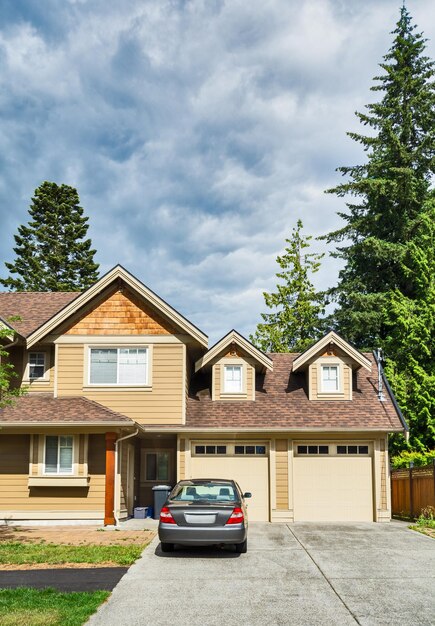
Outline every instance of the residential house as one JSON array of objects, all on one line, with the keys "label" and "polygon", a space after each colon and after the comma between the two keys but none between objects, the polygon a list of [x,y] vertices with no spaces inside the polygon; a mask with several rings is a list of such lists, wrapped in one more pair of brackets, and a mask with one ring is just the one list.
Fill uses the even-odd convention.
[{"label": "residential house", "polygon": [[[249,502],[250,519],[268,521],[389,521],[391,513],[389,484],[388,435],[408,428],[373,355],[361,353],[332,331],[302,354],[264,354],[234,330],[209,349],[207,335],[124,269],[118,265],[83,293],[0,293],[0,321],[12,331],[7,350],[27,394],[10,407],[0,409],[0,520],[31,523],[92,522],[113,524],[132,515],[135,507],[153,505],[152,487],[161,483],[173,485],[178,479],[205,477],[233,478],[254,495]],[[18,314],[20,321],[9,321]]]}]

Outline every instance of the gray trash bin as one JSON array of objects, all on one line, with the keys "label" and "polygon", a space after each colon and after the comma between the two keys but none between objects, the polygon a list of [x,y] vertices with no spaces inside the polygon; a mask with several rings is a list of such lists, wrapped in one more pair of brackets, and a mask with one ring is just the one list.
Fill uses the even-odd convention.
[{"label": "gray trash bin", "polygon": [[152,488],[154,499],[154,519],[159,519],[161,510],[172,488],[167,485],[157,485]]}]

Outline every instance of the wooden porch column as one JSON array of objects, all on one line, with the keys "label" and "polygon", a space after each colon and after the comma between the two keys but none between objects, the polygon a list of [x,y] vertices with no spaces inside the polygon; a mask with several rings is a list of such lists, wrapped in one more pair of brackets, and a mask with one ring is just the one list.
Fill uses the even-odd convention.
[{"label": "wooden porch column", "polygon": [[113,432],[107,432],[105,437],[106,445],[106,459],[105,482],[105,510],[104,525],[115,525],[114,510],[114,499],[115,477],[115,442],[117,438],[117,434]]}]

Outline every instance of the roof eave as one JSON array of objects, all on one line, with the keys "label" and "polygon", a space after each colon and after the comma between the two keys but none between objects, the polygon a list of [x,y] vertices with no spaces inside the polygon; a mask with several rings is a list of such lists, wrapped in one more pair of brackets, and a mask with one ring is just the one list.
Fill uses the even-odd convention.
[{"label": "roof eave", "polygon": [[364,355],[352,346],[345,340],[333,331],[329,331],[326,335],[297,357],[293,362],[292,371],[294,372],[300,369],[307,364],[310,359],[314,357],[316,353],[332,341],[362,367],[371,372],[372,364]]}]

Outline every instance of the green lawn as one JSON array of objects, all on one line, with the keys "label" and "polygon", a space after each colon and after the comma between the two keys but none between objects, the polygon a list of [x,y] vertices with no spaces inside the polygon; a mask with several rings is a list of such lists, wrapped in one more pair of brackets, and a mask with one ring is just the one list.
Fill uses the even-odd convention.
[{"label": "green lawn", "polygon": [[147,544],[137,545],[132,544],[124,545],[84,545],[80,546],[44,543],[5,542],[0,542],[0,564],[22,564],[43,563],[52,564],[75,563],[90,563],[95,564],[109,562],[122,566],[131,565],[140,555]]},{"label": "green lawn", "polygon": [[0,590],[0,626],[80,626],[86,622],[90,615],[94,613],[98,607],[110,595],[107,591],[62,593],[51,589],[40,590],[24,588]]}]

